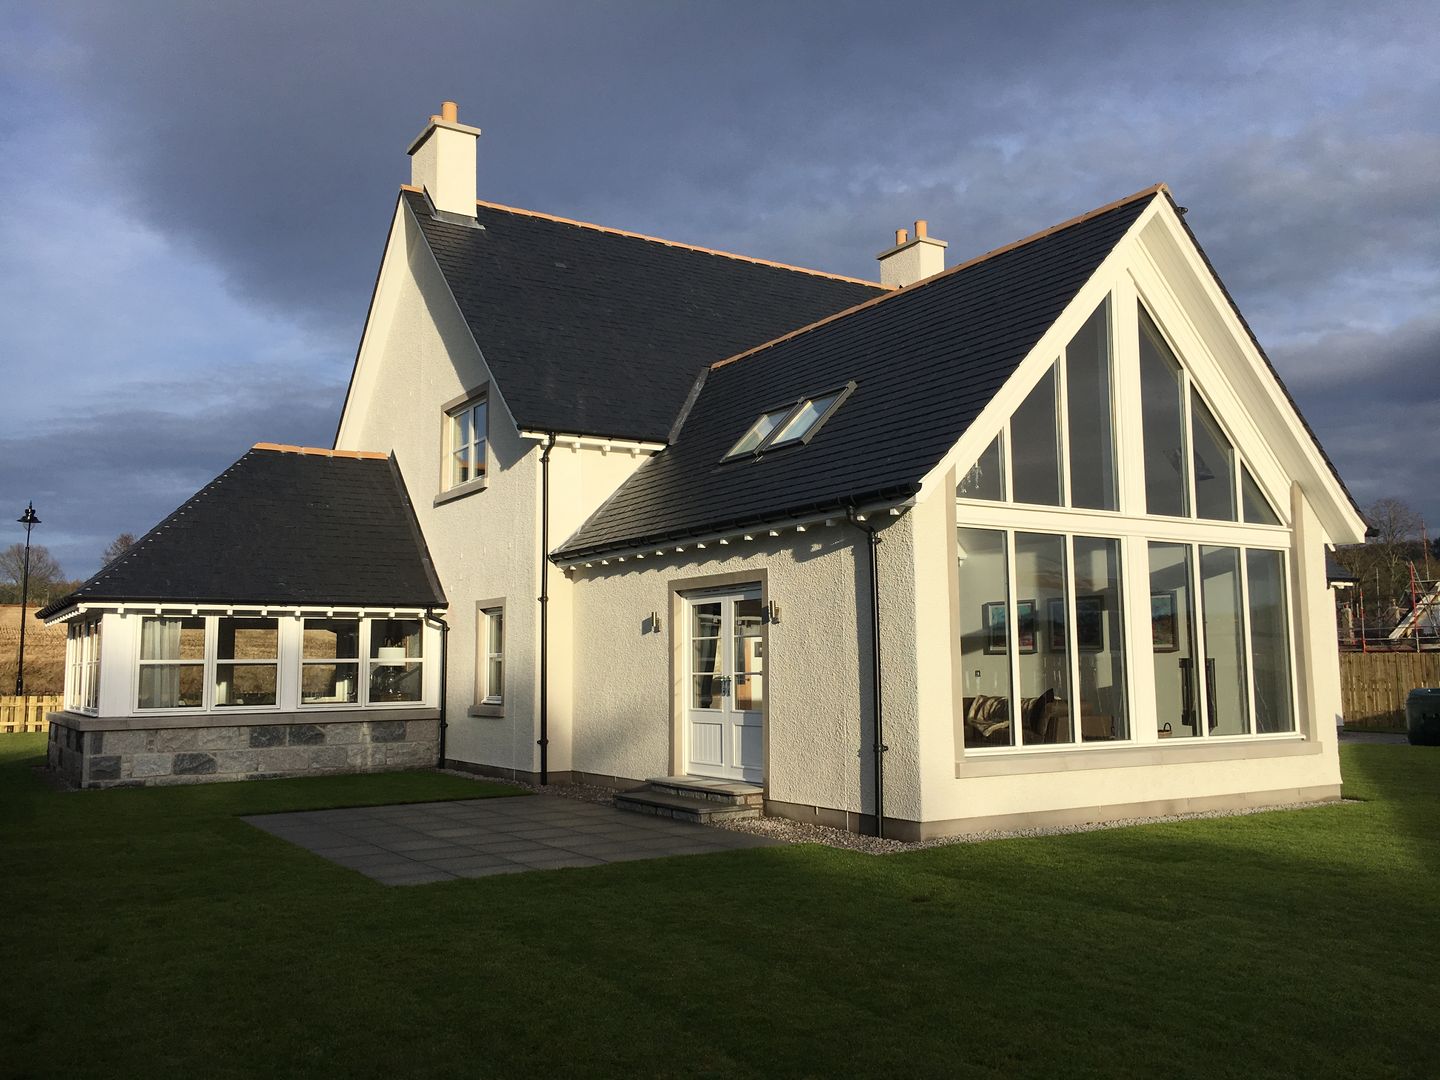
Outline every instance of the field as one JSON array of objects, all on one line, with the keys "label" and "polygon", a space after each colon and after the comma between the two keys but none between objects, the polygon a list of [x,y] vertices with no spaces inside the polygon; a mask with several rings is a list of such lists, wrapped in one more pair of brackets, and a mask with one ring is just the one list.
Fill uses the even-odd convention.
[{"label": "field", "polygon": [[[37,607],[28,608],[29,619],[26,630],[26,691],[30,694],[58,694],[63,692],[66,630],[63,625],[48,627],[32,617]],[[14,690],[18,652],[20,605],[0,605],[0,693],[8,693]]]},{"label": "field", "polygon": [[78,793],[51,792],[32,771],[41,737],[7,735],[0,743],[0,969],[21,997],[0,1026],[0,1074],[20,1076],[743,1076],[1330,1078],[1440,1076],[1432,1003],[1440,997],[1440,750],[1362,744],[1343,748],[1348,803],[1319,808],[936,848],[884,857],[803,845],[389,889],[245,824],[242,813],[503,794],[490,786],[431,772]]}]

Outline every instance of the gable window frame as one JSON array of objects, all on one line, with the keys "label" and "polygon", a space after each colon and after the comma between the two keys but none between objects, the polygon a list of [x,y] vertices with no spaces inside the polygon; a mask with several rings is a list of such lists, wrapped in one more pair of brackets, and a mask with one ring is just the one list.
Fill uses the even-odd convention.
[{"label": "gable window frame", "polygon": [[[436,506],[485,489],[488,483],[490,451],[489,427],[490,403],[489,383],[471,388],[441,405],[441,435],[439,492],[434,501]],[[470,467],[479,471],[463,480],[457,480],[456,471],[459,455],[467,451],[471,454]],[[461,417],[468,419],[470,438],[463,446],[458,440]]]},{"label": "gable window frame", "polygon": [[[835,386],[762,409],[759,415],[721,460],[725,462],[761,457],[766,452],[787,447],[807,445],[859,385],[854,379],[841,386]],[[807,407],[828,398],[833,398],[797,436],[786,434],[799,419]],[[773,416],[779,416],[778,420],[764,431],[757,442],[750,446],[746,446],[761,424]]]},{"label": "gable window frame", "polygon": [[[504,598],[490,598],[476,602],[476,624],[474,687],[474,699],[468,715],[480,717],[503,717],[505,713],[506,621],[506,604]],[[495,647],[494,633],[498,626],[499,633],[498,651]],[[498,664],[499,674],[497,680],[494,667]]]},{"label": "gable window frame", "polygon": [[[1098,761],[1122,748],[1161,748],[1184,755],[1185,747],[1303,741],[1312,738],[1300,700],[1300,632],[1294,586],[1295,528],[1259,471],[1269,459],[1246,451],[1256,440],[1239,438],[1245,423],[1219,407],[1209,388],[1204,344],[1181,347],[1160,317],[1176,317],[1165,298],[1152,303],[1145,284],[1122,272],[1108,279],[1101,294],[1110,296],[1111,423],[1114,442],[1116,509],[1072,507],[1065,420],[1058,418],[1056,436],[1065,459],[1066,506],[1015,502],[1011,451],[1014,436],[1009,412],[991,427],[975,463],[997,465],[999,475],[985,487],[988,497],[970,493],[979,485],[956,483],[957,528],[998,531],[1006,536],[1006,626],[1018,627],[1018,602],[1031,599],[1015,592],[1013,532],[1061,533],[1073,544],[1078,535],[1115,537],[1121,545],[1119,576],[1124,614],[1126,702],[1130,723],[1127,739],[1054,745],[964,746],[957,726],[957,758],[1052,754],[1093,754]],[[1200,739],[1164,739],[1157,728],[1148,555],[1151,543],[1183,544],[1193,554],[1190,587],[1198,599],[1202,576],[1197,557],[1203,549],[1233,549],[1240,563],[1234,630],[1241,644],[1241,686],[1225,690],[1242,695],[1247,728],[1236,734],[1206,731]],[[1147,506],[1142,459],[1141,405],[1135,380],[1142,310],[1174,357],[1180,373],[1178,392],[1185,467],[1182,482],[1189,502],[1186,515],[1152,514]],[[1200,516],[1195,510],[1192,405],[1200,401],[1229,445],[1235,514],[1232,520]],[[1012,391],[1017,406],[1051,370],[1068,407],[1064,347],[1043,364],[1033,356],[1036,379]],[[1208,711],[1212,689],[1203,663],[1195,673],[1197,707]],[[1265,569],[1273,583],[1268,597],[1252,596],[1251,577]],[[1250,497],[1261,499],[1274,520],[1259,520],[1245,509],[1248,481]],[[1194,612],[1196,648],[1205,656],[1205,631],[1198,606]],[[1077,611],[1067,600],[1065,612],[1073,626]],[[978,599],[961,592],[960,607]],[[1013,709],[1021,697],[1012,681]],[[1262,710],[1262,696],[1272,705]]]}]

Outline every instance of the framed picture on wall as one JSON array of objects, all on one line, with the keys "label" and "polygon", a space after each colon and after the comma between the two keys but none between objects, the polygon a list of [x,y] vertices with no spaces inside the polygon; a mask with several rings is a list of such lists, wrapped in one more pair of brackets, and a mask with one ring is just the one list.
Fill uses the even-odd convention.
[{"label": "framed picture on wall", "polygon": [[986,634],[984,653],[990,655],[1000,655],[1006,653],[1006,606],[1004,602],[989,602],[982,605],[982,621]]},{"label": "framed picture on wall", "polygon": [[1102,652],[1105,648],[1105,599],[1103,595],[1095,594],[1076,597],[1077,645],[1081,652]]},{"label": "framed picture on wall", "polygon": [[[986,631],[985,654],[999,655],[1006,653],[1006,612],[1004,602],[990,602],[982,605],[982,621]],[[1017,635],[1019,652],[1024,655],[1036,653],[1036,600],[1017,601],[1016,607],[1019,626]]]},{"label": "framed picture on wall", "polygon": [[1047,647],[1050,652],[1065,652],[1067,640],[1066,629],[1066,612],[1064,599],[1059,597],[1052,597],[1047,600]]},{"label": "framed picture on wall", "polygon": [[1176,595],[1174,591],[1151,593],[1151,614],[1153,651],[1158,652],[1173,652],[1179,649]]}]

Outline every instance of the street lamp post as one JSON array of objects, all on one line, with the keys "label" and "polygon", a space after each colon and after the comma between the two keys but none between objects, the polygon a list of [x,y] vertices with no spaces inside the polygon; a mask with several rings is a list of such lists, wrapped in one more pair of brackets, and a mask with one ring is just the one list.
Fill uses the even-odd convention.
[{"label": "street lamp post", "polygon": [[25,646],[25,634],[27,622],[26,609],[28,598],[28,580],[31,530],[36,525],[41,523],[33,508],[33,503],[29,503],[18,522],[25,526],[26,536],[22,577],[22,590],[20,610],[19,654],[18,658],[15,691],[16,696],[24,696],[24,677],[23,670]]}]

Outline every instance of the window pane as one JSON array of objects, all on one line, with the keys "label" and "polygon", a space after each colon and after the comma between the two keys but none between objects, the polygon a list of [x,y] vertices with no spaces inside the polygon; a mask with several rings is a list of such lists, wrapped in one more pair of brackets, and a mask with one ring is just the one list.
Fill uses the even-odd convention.
[{"label": "window pane", "polygon": [[1161,738],[1188,737],[1198,734],[1198,687],[1193,664],[1193,617],[1191,551],[1189,545],[1149,543],[1152,646],[1155,681],[1157,730]]},{"label": "window pane", "polygon": [[504,651],[504,613],[502,608],[486,612],[488,628],[488,647],[490,655],[501,655]]},{"label": "window pane", "polygon": [[302,656],[307,659],[356,659],[359,654],[359,620],[347,619],[305,619],[303,630]]},{"label": "window pane", "polygon": [[1010,419],[1013,498],[1017,502],[1058,506],[1062,500],[1056,402],[1056,374],[1053,364]]},{"label": "window pane", "polygon": [[764,703],[764,675],[737,673],[733,681],[734,709],[756,711],[763,709]]},{"label": "window pane", "polygon": [[963,474],[957,486],[957,497],[1000,501],[1004,500],[1002,436],[998,434],[970,469]]},{"label": "window pane", "polygon": [[737,701],[740,696],[738,688],[741,674],[760,674],[763,670],[763,605],[759,598],[737,599],[733,607],[734,629],[733,652],[733,672],[736,676],[737,690]]},{"label": "window pane", "polygon": [[486,700],[493,702],[503,701],[504,691],[504,682],[503,659],[499,657],[492,657],[487,663],[487,687]]},{"label": "window pane", "polygon": [[486,472],[486,438],[488,429],[487,424],[487,402],[482,401],[473,406],[473,421],[472,435],[474,443],[471,463],[473,476],[484,476]]},{"label": "window pane", "polygon": [[1068,345],[1066,352],[1066,368],[1071,506],[1114,511],[1116,505],[1111,393],[1111,359],[1109,324],[1109,302],[1107,297]]},{"label": "window pane", "polygon": [[416,659],[422,657],[422,621],[417,619],[376,619],[371,622],[370,646],[371,658],[386,661],[397,662],[407,658]]},{"label": "window pane", "polygon": [[473,443],[474,439],[471,418],[471,411],[467,408],[460,411],[452,416],[451,443],[450,449],[454,452],[466,449]]},{"label": "window pane", "polygon": [[752,451],[791,413],[793,407],[787,407],[763,415],[758,419],[726,456],[728,457]]},{"label": "window pane", "polygon": [[1189,512],[1188,482],[1186,477],[1183,420],[1183,380],[1180,365],[1143,307],[1139,311],[1140,333],[1139,343],[1147,513],[1186,517]]},{"label": "window pane", "polygon": [[692,676],[692,707],[699,709],[712,709],[721,707],[722,702],[718,698],[716,692],[718,688],[718,677],[709,674]]},{"label": "window pane", "polygon": [[[1019,660],[1019,683],[1017,688],[1023,743],[1029,745],[1071,742],[1070,635],[1063,633],[1066,591],[1065,538],[1047,534],[1015,533],[1016,629],[1015,641]],[[1058,626],[1052,625],[1049,616],[1053,611],[1058,617]]]},{"label": "window pane", "polygon": [[1246,554],[1248,579],[1251,650],[1253,669],[1256,732],[1264,734],[1295,730],[1291,693],[1288,630],[1282,555],[1278,551],[1250,550]]},{"label": "window pane", "polygon": [[721,605],[717,602],[707,602],[691,604],[692,619],[691,638],[696,639],[707,637],[718,637],[721,627]]},{"label": "window pane", "polygon": [[1202,599],[1201,605],[1206,653],[1206,676],[1209,694],[1208,733],[1216,735],[1235,735],[1248,733],[1247,678],[1245,668],[1244,629],[1241,619],[1242,603],[1239,552],[1237,548],[1202,546],[1200,552]]},{"label": "window pane", "polygon": [[771,445],[776,445],[801,439],[809,432],[824,413],[833,405],[840,395],[836,393],[824,397],[805,401],[795,414],[776,435]]},{"label": "window pane", "polygon": [[476,475],[472,460],[472,449],[468,446],[453,452],[451,460],[451,486],[456,486],[470,480]]},{"label": "window pane", "polygon": [[1245,522],[1272,525],[1282,524],[1265,496],[1252,476],[1248,468],[1241,465],[1242,486],[1242,494],[1244,518]]},{"label": "window pane", "polygon": [[216,668],[216,692],[215,703],[216,707],[276,705],[276,664],[233,664],[219,663]]},{"label": "window pane", "polygon": [[1120,575],[1119,540],[1076,536],[1074,542],[1076,626],[1072,648],[1078,650],[1080,719],[1082,737],[1086,742],[1128,738],[1123,609]]},{"label": "window pane", "polygon": [[1234,451],[1215,418],[1198,394],[1192,388],[1191,407],[1193,434],[1196,511],[1199,517],[1217,520],[1236,521],[1235,495]]},{"label": "window pane", "polygon": [[217,656],[219,660],[276,659],[278,655],[278,619],[220,618],[217,627]]},{"label": "window pane", "polygon": [[423,696],[423,665],[416,661],[387,662],[383,661],[371,663],[369,697],[370,702],[419,702]]},{"label": "window pane", "polygon": [[959,566],[959,600],[963,685],[963,742],[966,747],[1014,745],[1009,703],[1011,692],[1006,611],[1007,579],[1005,536],[1001,531],[961,528],[957,531]]},{"label": "window pane", "polygon": [[185,708],[197,708],[203,706],[203,692],[204,670],[203,664],[147,664],[140,667],[137,706],[142,709]]},{"label": "window pane", "polygon": [[141,631],[141,660],[203,660],[205,644],[205,620],[201,617],[184,618],[147,618],[143,620]]},{"label": "window pane", "polygon": [[301,678],[301,698],[303,703],[353,703],[357,701],[358,679],[358,662],[336,664],[310,663],[302,665]]}]

